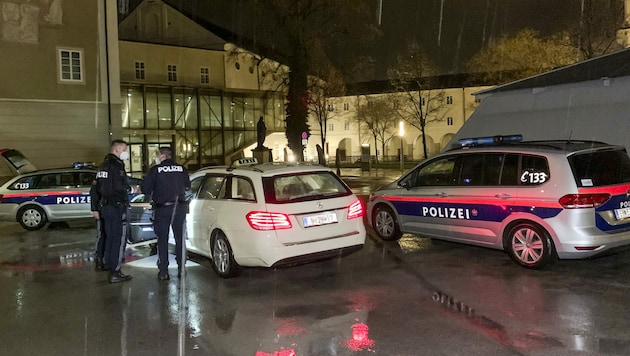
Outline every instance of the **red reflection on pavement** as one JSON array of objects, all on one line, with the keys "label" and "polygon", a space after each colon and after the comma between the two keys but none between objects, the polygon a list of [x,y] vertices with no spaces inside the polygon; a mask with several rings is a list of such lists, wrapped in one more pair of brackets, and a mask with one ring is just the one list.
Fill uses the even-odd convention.
[{"label": "red reflection on pavement", "polygon": [[286,350],[280,349],[282,350],[271,353],[268,353],[260,351],[256,352],[255,356],[296,356],[295,350],[291,349]]},{"label": "red reflection on pavement", "polygon": [[346,341],[346,346],[354,351],[359,351],[372,348],[375,344],[374,340],[369,339],[368,332],[369,329],[367,325],[363,323],[357,323],[352,325],[352,338]]},{"label": "red reflection on pavement", "polygon": [[276,334],[284,336],[301,335],[305,333],[305,329],[301,326],[295,318],[287,318],[283,319],[278,319],[277,321]]}]

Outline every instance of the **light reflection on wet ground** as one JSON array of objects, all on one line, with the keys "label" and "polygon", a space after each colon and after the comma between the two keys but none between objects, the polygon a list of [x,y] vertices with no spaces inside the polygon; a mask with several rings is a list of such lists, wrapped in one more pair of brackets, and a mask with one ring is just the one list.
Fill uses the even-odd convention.
[{"label": "light reflection on wet ground", "polygon": [[[275,269],[248,269],[238,279],[222,280],[214,275],[207,260],[189,268],[184,290],[176,277],[165,283],[156,280],[157,269],[127,266],[123,268],[135,278],[129,283],[109,286],[104,274],[93,271],[91,252],[95,238],[91,221],[71,223],[69,227],[57,226],[36,232],[25,232],[17,225],[0,223],[0,279],[4,287],[0,292],[0,305],[4,318],[0,323],[5,339],[0,345],[0,354],[30,354],[145,355],[153,354],[172,355],[177,353],[180,318],[184,311],[184,345],[187,355],[316,355],[416,355],[420,354],[469,355],[486,355],[630,354],[630,339],[627,334],[630,323],[629,285],[625,277],[630,271],[630,253],[583,261],[560,261],[547,271],[530,271],[515,266],[503,252],[437,241],[406,234],[397,242],[384,242],[370,239],[364,249],[347,257],[289,268]],[[128,259],[143,258],[151,254],[148,247],[128,249]],[[365,178],[356,177],[349,183],[353,189],[361,188]],[[38,343],[29,343],[28,338],[38,339]]]}]

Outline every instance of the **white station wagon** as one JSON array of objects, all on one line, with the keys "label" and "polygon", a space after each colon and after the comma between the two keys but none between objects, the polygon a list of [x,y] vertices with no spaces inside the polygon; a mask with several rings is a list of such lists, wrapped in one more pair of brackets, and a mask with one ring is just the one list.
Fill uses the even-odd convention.
[{"label": "white station wagon", "polygon": [[254,158],[244,158],[229,166],[205,168],[191,174],[192,195],[187,220],[188,240],[186,246],[188,250],[210,258],[215,272],[223,278],[233,277],[239,274],[242,266],[253,266],[268,267],[293,264],[338,256],[360,249],[365,244],[366,232],[362,217],[364,213],[363,205],[343,181],[327,167],[305,164],[257,164]]}]

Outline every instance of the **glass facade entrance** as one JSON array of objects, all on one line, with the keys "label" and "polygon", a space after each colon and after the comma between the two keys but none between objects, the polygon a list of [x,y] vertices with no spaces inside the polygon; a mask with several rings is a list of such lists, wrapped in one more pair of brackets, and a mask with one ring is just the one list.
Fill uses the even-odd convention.
[{"label": "glass facade entrance", "polygon": [[121,90],[124,101],[122,107],[122,118],[124,139],[132,145],[137,156],[130,168],[130,172],[135,175],[140,175],[148,170],[156,147],[162,145],[172,147],[178,161],[190,170],[195,170],[204,166],[230,163],[232,157],[239,155],[244,148],[256,142],[256,125],[259,117],[263,115],[267,128],[267,134],[285,130],[284,96],[279,93],[236,93],[196,88],[130,85],[123,85]]}]

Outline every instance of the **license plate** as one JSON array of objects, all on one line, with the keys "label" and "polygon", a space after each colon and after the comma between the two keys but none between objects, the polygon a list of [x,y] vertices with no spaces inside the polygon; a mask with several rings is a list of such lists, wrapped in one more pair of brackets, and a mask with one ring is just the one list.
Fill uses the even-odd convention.
[{"label": "license plate", "polygon": [[626,207],[628,208],[624,208],[616,209],[614,210],[617,220],[622,220],[630,217],[630,207]]},{"label": "license plate", "polygon": [[303,221],[304,227],[310,227],[323,225],[337,223],[337,215],[333,212],[326,212],[326,213],[315,215],[307,216],[303,217]]}]

